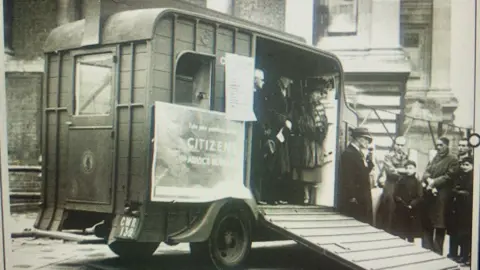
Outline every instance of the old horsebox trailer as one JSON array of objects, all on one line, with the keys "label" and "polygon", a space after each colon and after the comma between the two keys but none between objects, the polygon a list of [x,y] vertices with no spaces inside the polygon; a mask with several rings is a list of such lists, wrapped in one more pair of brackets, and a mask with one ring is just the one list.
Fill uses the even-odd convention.
[{"label": "old horsebox trailer", "polygon": [[[45,44],[45,84],[43,97],[42,148],[43,204],[35,225],[38,230],[60,231],[95,227],[95,235],[106,239],[111,250],[121,257],[134,258],[151,256],[160,244],[190,243],[191,253],[198,258],[205,258],[219,269],[238,269],[249,255],[252,242],[290,239],[352,269],[457,269],[457,265],[449,260],[335,211],[334,202],[336,170],[338,157],[346,142],[347,127],[357,125],[356,115],[346,104],[343,89],[343,71],[338,57],[306,45],[303,39],[223,14],[176,1],[94,1],[84,19],[59,26],[50,33]],[[286,76],[297,82],[323,76],[331,82],[327,112],[330,127],[325,146],[332,162],[322,167],[322,181],[316,205],[258,205],[252,196],[251,185],[255,180],[252,168],[252,137],[255,121],[236,121],[226,118],[226,108],[240,108],[243,92],[235,97],[230,93],[242,88],[243,80],[253,85],[253,65],[264,70],[267,83],[274,75]]]}]

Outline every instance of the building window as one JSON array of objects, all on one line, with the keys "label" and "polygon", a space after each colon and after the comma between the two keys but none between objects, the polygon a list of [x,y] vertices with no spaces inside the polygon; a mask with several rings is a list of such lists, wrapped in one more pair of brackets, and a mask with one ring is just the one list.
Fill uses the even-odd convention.
[{"label": "building window", "polygon": [[403,48],[409,59],[411,66],[411,72],[410,77],[420,79],[425,82],[428,74],[428,61],[429,57],[428,42],[428,27],[424,25],[402,24],[401,27],[401,35],[400,40]]},{"label": "building window", "polygon": [[12,54],[13,52],[12,42],[12,38],[13,8],[13,0],[3,0],[3,7],[4,29],[4,45],[5,53]]},{"label": "building window", "polygon": [[230,15],[234,15],[234,4],[235,0],[207,0],[206,7],[207,5],[207,8],[220,12]]},{"label": "building window", "polygon": [[327,0],[329,18],[328,22],[327,33],[330,35],[349,35],[356,34],[357,30],[358,14],[358,9],[357,0]]},{"label": "building window", "polygon": [[75,72],[75,98],[74,115],[89,116],[109,115],[112,110],[113,82],[113,58],[111,53],[104,53],[100,54],[78,56],[76,59]]},{"label": "building window", "polygon": [[402,40],[402,46],[408,48],[418,48],[420,43],[419,40],[419,33],[405,33]]},{"label": "building window", "polygon": [[329,36],[349,36],[357,34],[358,18],[358,0],[314,0],[313,29],[313,43],[317,44],[322,37]]}]

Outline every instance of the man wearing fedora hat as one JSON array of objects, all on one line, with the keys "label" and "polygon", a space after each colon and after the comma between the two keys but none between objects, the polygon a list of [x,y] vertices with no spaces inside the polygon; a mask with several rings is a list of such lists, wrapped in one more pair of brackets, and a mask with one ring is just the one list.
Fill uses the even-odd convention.
[{"label": "man wearing fedora hat", "polygon": [[372,201],[370,179],[370,173],[374,166],[371,160],[367,160],[364,152],[366,151],[373,140],[367,128],[360,127],[352,130],[351,134],[352,140],[341,156],[339,176],[338,195],[338,207],[339,211],[360,221],[372,225],[373,221]]}]

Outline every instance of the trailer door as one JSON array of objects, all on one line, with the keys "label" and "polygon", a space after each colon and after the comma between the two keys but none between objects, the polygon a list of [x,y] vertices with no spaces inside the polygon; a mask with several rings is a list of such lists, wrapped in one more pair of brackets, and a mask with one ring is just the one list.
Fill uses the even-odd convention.
[{"label": "trailer door", "polygon": [[74,96],[71,121],[67,122],[68,127],[68,166],[70,177],[67,197],[68,203],[68,208],[91,210],[95,209],[100,210],[102,205],[108,209],[112,208],[112,171],[114,147],[114,134],[113,123],[115,107],[114,102],[114,82],[115,72],[114,54],[110,51],[101,53],[76,55],[74,59]]}]

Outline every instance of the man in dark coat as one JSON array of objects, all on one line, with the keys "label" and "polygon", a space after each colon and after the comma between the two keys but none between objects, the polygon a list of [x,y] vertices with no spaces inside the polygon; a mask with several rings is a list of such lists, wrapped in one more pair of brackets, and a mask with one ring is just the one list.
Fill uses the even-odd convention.
[{"label": "man in dark coat", "polygon": [[428,163],[426,170],[422,178],[422,185],[424,186],[423,213],[422,222],[424,233],[422,241],[422,247],[429,249],[443,256],[443,247],[446,230],[446,216],[448,203],[451,195],[452,185],[452,180],[456,173],[458,168],[458,162],[457,157],[450,153],[449,148],[449,138],[442,137],[436,141],[437,154],[432,161]]},{"label": "man in dark coat", "polygon": [[291,170],[288,145],[292,126],[289,107],[288,89],[292,81],[286,77],[282,77],[276,81],[276,84],[267,83],[264,89],[268,92],[267,96],[265,118],[270,130],[267,141],[271,142],[274,147],[273,153],[268,155],[264,164],[269,172],[268,181],[269,203],[278,204],[288,204],[289,196],[289,180],[287,176]]},{"label": "man in dark coat", "polygon": [[259,69],[255,69],[254,86],[254,97],[253,108],[257,121],[253,126],[252,143],[252,167],[254,174],[252,178],[251,187],[254,196],[259,204],[266,204],[265,191],[262,185],[267,174],[268,173],[263,165],[266,154],[267,137],[269,131],[265,122],[265,112],[266,110],[265,105],[267,97],[264,91],[262,90],[264,85],[264,72]]},{"label": "man in dark coat", "polygon": [[338,192],[338,208],[341,213],[352,217],[362,222],[372,225],[373,223],[372,201],[370,179],[369,175],[373,167],[373,163],[366,160],[365,152],[372,141],[372,138],[367,128],[357,128],[352,131],[352,141],[342,154],[340,161]]}]

